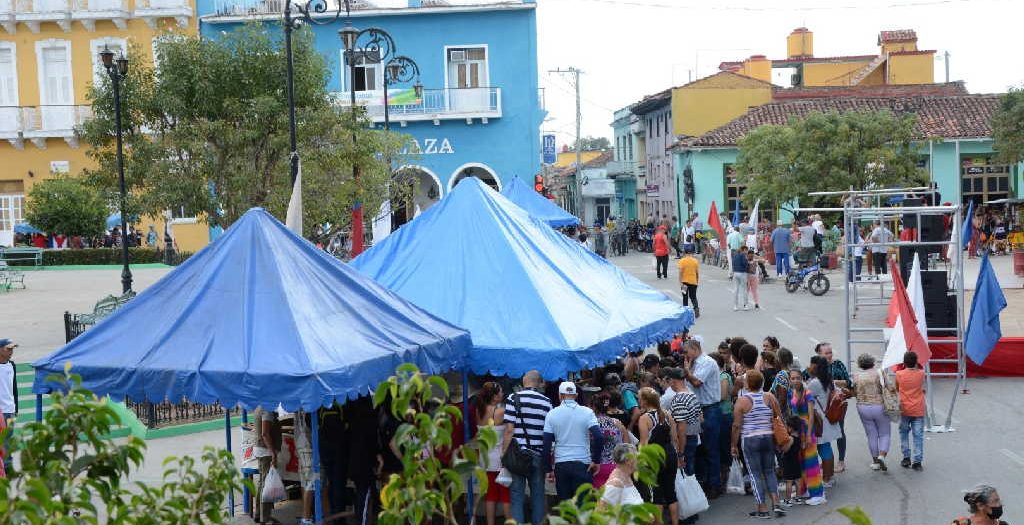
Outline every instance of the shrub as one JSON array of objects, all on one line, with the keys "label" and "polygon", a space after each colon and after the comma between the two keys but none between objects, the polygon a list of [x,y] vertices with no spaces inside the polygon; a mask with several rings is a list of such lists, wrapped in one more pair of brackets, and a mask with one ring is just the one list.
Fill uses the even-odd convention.
[{"label": "shrub", "polygon": [[[43,266],[90,265],[118,265],[122,263],[122,253],[120,248],[88,248],[84,249],[43,250]],[[129,260],[131,264],[164,263],[164,252],[150,248],[129,248]],[[175,252],[174,265],[180,264],[192,256],[193,252]],[[8,263],[13,266],[29,266],[35,264],[30,260],[13,260]]]}]

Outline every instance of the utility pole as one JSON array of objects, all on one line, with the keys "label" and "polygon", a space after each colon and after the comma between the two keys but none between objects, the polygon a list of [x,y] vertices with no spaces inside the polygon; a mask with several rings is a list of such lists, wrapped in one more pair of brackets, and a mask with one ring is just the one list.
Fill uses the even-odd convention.
[{"label": "utility pole", "polygon": [[948,83],[950,82],[950,63],[949,65],[950,54],[947,49],[944,53],[945,77],[945,82]]},{"label": "utility pole", "polygon": [[583,71],[571,66],[566,69],[562,69],[550,70],[549,73],[570,74],[573,76],[573,83],[575,88],[576,104],[576,132],[575,155],[576,193],[575,197],[576,215],[582,219],[583,215],[582,179],[581,148],[582,144],[581,127],[582,116],[581,107],[580,75]]}]

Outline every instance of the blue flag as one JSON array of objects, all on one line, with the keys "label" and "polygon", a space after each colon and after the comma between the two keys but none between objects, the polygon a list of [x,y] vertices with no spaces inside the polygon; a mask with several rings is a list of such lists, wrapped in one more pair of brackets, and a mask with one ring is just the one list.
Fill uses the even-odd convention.
[{"label": "blue flag", "polygon": [[732,221],[733,228],[739,228],[740,220],[740,205],[739,200],[737,198]]},{"label": "blue flag", "polygon": [[982,258],[981,265],[972,304],[965,336],[964,348],[967,356],[975,363],[981,366],[1001,337],[1001,329],[999,317],[1000,312],[1008,305],[986,253]]},{"label": "blue flag", "polygon": [[973,209],[974,203],[970,200],[968,211],[961,228],[962,245],[961,249],[966,249],[972,237],[973,227]]}]

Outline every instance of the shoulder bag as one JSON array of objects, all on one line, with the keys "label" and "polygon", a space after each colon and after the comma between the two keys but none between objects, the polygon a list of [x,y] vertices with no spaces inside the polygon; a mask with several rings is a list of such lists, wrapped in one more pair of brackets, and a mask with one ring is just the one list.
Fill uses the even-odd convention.
[{"label": "shoulder bag", "polygon": [[825,411],[825,416],[828,421],[833,424],[837,424],[844,419],[847,411],[848,403],[844,395],[834,386],[828,396],[828,400]]},{"label": "shoulder bag", "polygon": [[891,420],[895,421],[899,418],[901,414],[899,393],[895,387],[890,388],[887,384],[884,372],[878,369],[879,381],[880,381],[884,412]]},{"label": "shoulder bag", "polygon": [[[522,415],[522,409],[519,394],[515,393],[513,396],[513,400],[516,411],[517,419],[516,424],[513,428],[512,438],[508,447],[502,456],[502,466],[514,474],[522,476],[529,476],[533,467],[533,460],[537,454],[529,448],[531,444],[530,436],[528,431],[523,424]],[[515,435],[515,428],[521,426],[527,443],[527,446],[521,445]]]},{"label": "shoulder bag", "polygon": [[770,394],[765,394],[765,399],[771,399],[771,407],[773,411],[772,422],[773,441],[777,447],[784,447],[791,439],[786,425],[781,416],[781,409],[777,400]]}]

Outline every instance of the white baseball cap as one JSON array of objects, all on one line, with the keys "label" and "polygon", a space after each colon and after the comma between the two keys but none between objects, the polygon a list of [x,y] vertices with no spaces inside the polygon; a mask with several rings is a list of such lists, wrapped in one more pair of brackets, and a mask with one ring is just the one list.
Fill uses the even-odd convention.
[{"label": "white baseball cap", "polygon": [[576,386],[573,382],[568,381],[560,383],[559,388],[559,395],[577,395],[577,390]]}]

